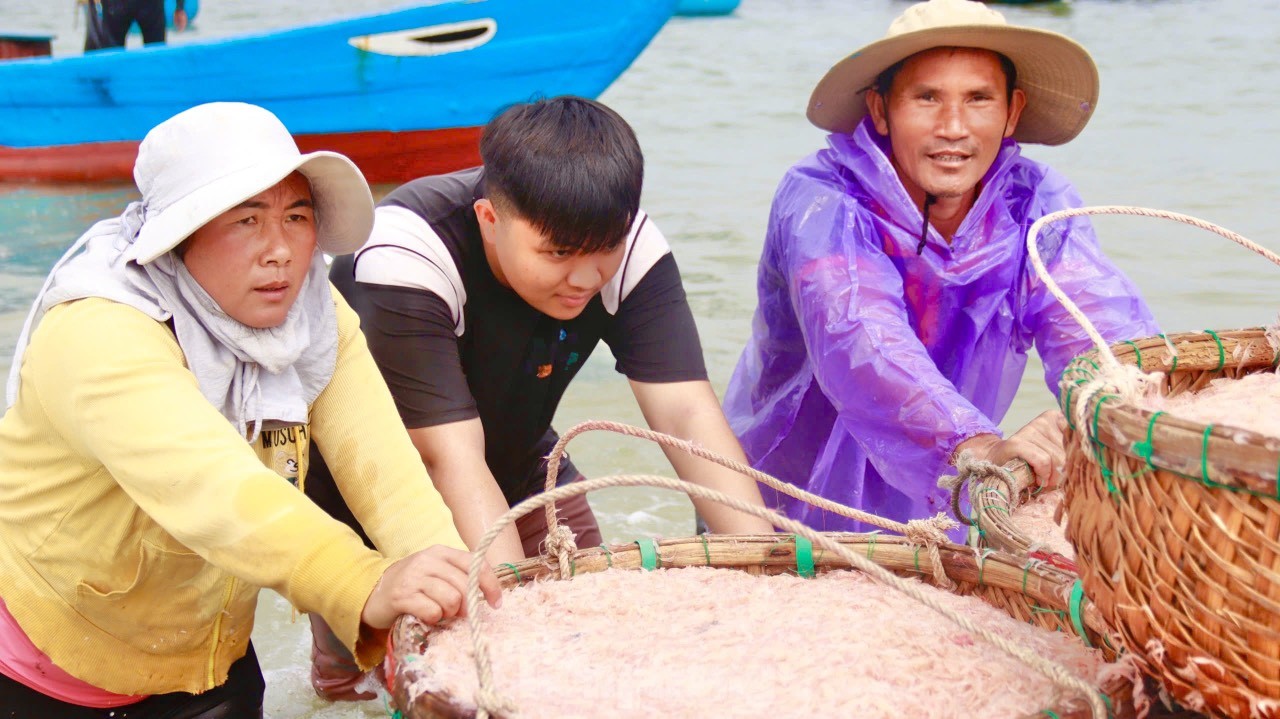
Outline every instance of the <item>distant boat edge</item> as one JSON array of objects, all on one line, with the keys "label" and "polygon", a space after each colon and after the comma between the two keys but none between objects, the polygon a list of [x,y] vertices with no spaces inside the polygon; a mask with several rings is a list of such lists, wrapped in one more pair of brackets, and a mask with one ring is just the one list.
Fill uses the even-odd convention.
[{"label": "distant boat edge", "polygon": [[[481,126],[511,103],[566,94],[596,98],[635,60],[670,17],[677,0],[599,0],[569,16],[555,11],[575,0],[456,0],[258,34],[130,50],[113,50],[61,58],[33,57],[0,61],[0,114],[12,120],[0,127],[0,182],[76,183],[129,181],[139,142],[150,128],[183,109],[204,102],[226,100],[253,102],[276,112],[304,150],[329,149],[350,156],[373,183],[397,182],[479,164],[478,142]],[[295,62],[304,46],[307,63]]]},{"label": "distant boat edge", "polygon": [[740,0],[678,0],[674,14],[678,16],[710,16],[727,15],[733,13],[740,4]]}]

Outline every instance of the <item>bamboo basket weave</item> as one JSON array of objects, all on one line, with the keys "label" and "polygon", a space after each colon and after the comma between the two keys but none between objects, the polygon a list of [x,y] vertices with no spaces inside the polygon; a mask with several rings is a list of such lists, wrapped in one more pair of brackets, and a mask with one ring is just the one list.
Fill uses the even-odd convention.
[{"label": "bamboo basket weave", "polygon": [[[1184,706],[1233,719],[1280,717],[1280,501],[1277,497],[1280,440],[1237,428],[1200,424],[1140,408],[1103,393],[1081,396],[1098,370],[1097,352],[1078,358],[1063,374],[1059,396],[1071,425],[1068,432],[1066,493],[1068,526],[1085,591],[1139,662]],[[1167,396],[1196,391],[1215,379],[1272,370],[1278,358],[1261,329],[1170,335],[1174,356],[1160,337],[1113,345],[1112,350],[1120,362],[1166,373],[1164,388]]]},{"label": "bamboo basket weave", "polygon": [[[1045,613],[1066,617],[1068,631],[1080,631],[1093,642],[1099,641],[1105,626],[1092,604],[1082,603],[1075,578],[1051,567],[1030,564],[1009,555],[993,552],[977,555],[969,548],[951,545],[940,548],[945,573],[957,583],[956,593],[981,597],[1024,621]],[[729,536],[719,535],[656,541],[657,566],[665,568],[709,566],[758,574],[797,573],[796,542],[791,535]],[[404,719],[470,719],[475,711],[463,709],[446,695],[434,693],[412,694],[410,687],[427,673],[421,664],[407,657],[421,654],[431,640],[433,628],[404,616],[393,626],[385,669],[388,687]],[[900,538],[873,534],[828,535],[891,572],[904,576],[930,577],[931,567],[919,548]],[[608,568],[641,569],[645,560],[639,543],[578,550],[571,561],[573,574],[603,571]],[[529,581],[555,579],[558,575],[546,557],[530,559],[514,566],[506,564],[496,572],[505,590]],[[1101,688],[1116,719],[1134,716],[1131,685],[1119,678],[1114,685]],[[1056,716],[1062,719],[1084,719],[1090,716],[1089,706],[1076,695],[1034,717]],[[847,571],[849,565],[831,553],[813,553],[814,572]]]}]

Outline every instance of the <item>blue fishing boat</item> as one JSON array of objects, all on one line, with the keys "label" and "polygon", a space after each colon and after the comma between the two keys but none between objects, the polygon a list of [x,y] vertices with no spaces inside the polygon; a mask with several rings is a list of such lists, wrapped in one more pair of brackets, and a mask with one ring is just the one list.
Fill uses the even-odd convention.
[{"label": "blue fishing boat", "polygon": [[674,14],[684,16],[695,16],[726,15],[731,13],[740,5],[740,0],[678,0]]},{"label": "blue fishing boat", "polygon": [[378,14],[265,33],[189,44],[102,51],[68,58],[23,58],[0,63],[0,180],[104,181],[129,179],[139,141],[152,126],[183,109],[202,102],[234,100],[259,104],[278,114],[304,150],[329,149],[349,155],[373,182],[394,182],[477,164],[479,128],[506,105],[535,97],[568,94],[596,97],[630,65],[672,14],[676,0],[449,0]]}]

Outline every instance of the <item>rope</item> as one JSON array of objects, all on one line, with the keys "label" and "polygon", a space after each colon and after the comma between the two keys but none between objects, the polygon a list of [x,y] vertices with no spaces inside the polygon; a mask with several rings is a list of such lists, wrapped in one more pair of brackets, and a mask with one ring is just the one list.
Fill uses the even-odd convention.
[{"label": "rope", "polygon": [[[1122,365],[1095,327],[1079,308],[1061,289],[1049,274],[1039,254],[1037,239],[1042,228],[1051,222],[1076,216],[1110,214],[1141,216],[1168,219],[1197,227],[1215,233],[1259,254],[1280,266],[1280,256],[1232,231],[1204,220],[1187,215],[1161,210],[1129,206],[1093,206],[1062,210],[1048,214],[1036,220],[1029,229],[1026,242],[1029,257],[1039,277],[1054,296],[1085,331],[1097,349],[1106,368],[1081,388],[1081,400],[1078,404],[1075,426],[1084,426],[1080,420],[1087,416],[1088,406],[1093,396],[1099,393],[1114,394],[1126,401],[1131,401],[1145,394],[1158,394],[1160,374],[1146,374],[1133,365]],[[1081,432],[1082,447],[1088,452],[1092,438]],[[1166,336],[1165,343],[1176,362],[1176,352]],[[1268,339],[1280,339],[1280,334],[1273,338],[1270,332]]]},{"label": "rope", "polygon": [[1092,206],[1057,211],[1041,217],[1032,224],[1027,237],[1027,245],[1029,256],[1038,275],[1050,291],[1077,321],[1090,337],[1109,368],[1120,367],[1119,363],[1108,344],[1076,304],[1061,290],[1048,273],[1040,257],[1036,240],[1043,226],[1055,221],[1077,216],[1111,214],[1141,216],[1168,219],[1187,224],[1215,233],[1259,254],[1280,266],[1280,256],[1232,231],[1209,222],[1192,216],[1161,210],[1130,206]]},{"label": "rope", "polygon": [[718,502],[740,512],[765,519],[788,532],[799,535],[835,554],[855,568],[929,607],[937,613],[1031,667],[1061,687],[1077,691],[1086,698],[1095,717],[1101,719],[1107,716],[1106,707],[1095,687],[1073,675],[1064,666],[1038,656],[1027,649],[976,625],[972,620],[951,610],[923,592],[918,584],[898,577],[869,559],[859,556],[827,536],[776,512],[682,480],[649,476],[613,476],[581,481],[552,489],[524,500],[500,517],[489,529],[472,552],[466,596],[467,617],[479,678],[479,689],[476,696],[477,719],[488,719],[492,714],[513,715],[516,711],[512,704],[493,689],[492,665],[489,660],[487,643],[480,629],[481,599],[479,584],[480,573],[488,567],[484,555],[499,533],[519,518],[540,507],[551,507],[557,501],[606,487],[631,486],[653,486],[681,491],[692,497]]},{"label": "rope", "polygon": [[[1025,460],[1015,459],[1002,467],[989,461],[978,459],[966,451],[957,456],[955,466],[957,470],[957,475],[944,475],[939,478],[937,483],[940,488],[950,491],[953,514],[961,522],[969,526],[975,525],[962,514],[960,503],[963,486],[969,482],[971,495],[975,490],[973,480],[983,481],[987,480],[1004,484],[1007,489],[1003,500],[1011,509],[1022,491],[1033,482],[1025,480],[1030,470]],[[978,500],[971,496],[971,501],[976,511]]]},{"label": "rope", "polygon": [[[800,499],[825,510],[905,536],[911,543],[924,545],[927,549],[934,571],[935,582],[948,589],[955,586],[942,570],[941,557],[936,545],[949,541],[946,532],[961,525],[941,512],[934,518],[910,520],[904,524],[840,504],[798,488],[740,462],[722,456],[692,442],[654,431],[612,421],[593,420],[580,423],[567,430],[549,454],[545,489],[549,492],[555,489],[564,448],[571,439],[588,431],[609,431],[655,442],[663,446],[677,449],[736,471],[787,495]],[[567,558],[573,551],[572,534],[558,524],[554,504],[546,506],[548,533],[548,554],[557,557],[563,579],[563,568],[567,566]],[[563,535],[569,535],[568,543],[564,542]]]}]

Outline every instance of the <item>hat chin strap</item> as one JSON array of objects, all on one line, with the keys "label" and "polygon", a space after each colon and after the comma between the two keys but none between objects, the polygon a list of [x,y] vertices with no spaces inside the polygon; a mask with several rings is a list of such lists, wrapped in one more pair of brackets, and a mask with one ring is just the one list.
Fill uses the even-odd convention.
[{"label": "hat chin strap", "polygon": [[917,248],[917,256],[922,255],[923,250],[927,243],[927,237],[929,225],[929,216],[931,206],[936,203],[938,198],[931,193],[926,193],[922,210],[923,220],[920,238]]}]

